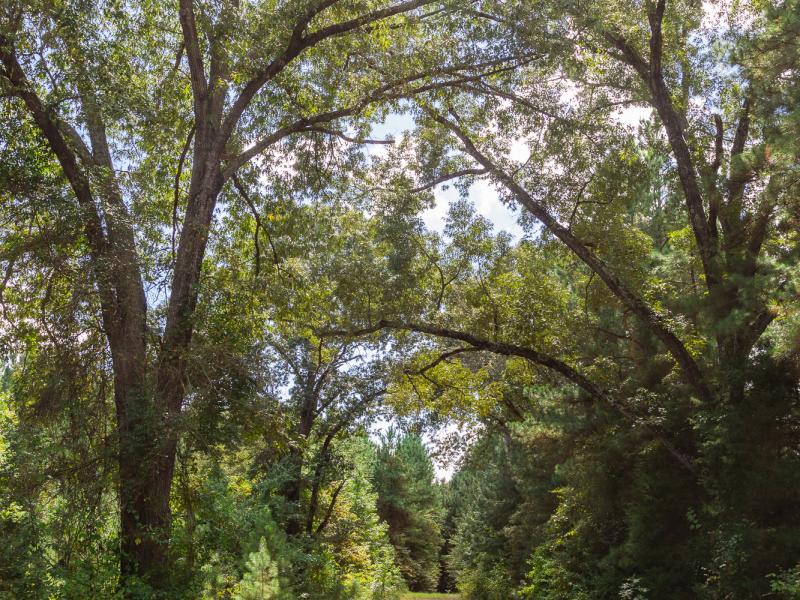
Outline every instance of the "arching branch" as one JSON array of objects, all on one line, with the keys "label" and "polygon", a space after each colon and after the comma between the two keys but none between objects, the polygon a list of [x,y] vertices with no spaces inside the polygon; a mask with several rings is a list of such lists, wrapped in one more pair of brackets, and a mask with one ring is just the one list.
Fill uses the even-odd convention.
[{"label": "arching branch", "polygon": [[710,401],[712,396],[698,365],[683,344],[667,325],[662,316],[657,313],[646,303],[629,289],[617,275],[567,228],[560,224],[540,202],[533,198],[530,194],[496,163],[480,150],[460,126],[432,111],[427,111],[431,118],[453,132],[462,143],[466,152],[493,175],[514,197],[593,271],[601,278],[606,285],[652,332],[664,345],[681,368],[686,380],[704,401]]},{"label": "arching branch", "polygon": [[[387,330],[411,331],[445,339],[456,340],[469,344],[474,350],[481,350],[505,356],[516,356],[545,367],[558,373],[597,400],[607,405],[630,422],[637,422],[636,416],[597,385],[575,369],[564,362],[544,354],[532,348],[508,343],[489,340],[469,333],[429,324],[391,320],[380,320],[375,325],[365,328],[353,330],[330,330],[318,332],[322,336],[360,336]],[[648,431],[673,457],[680,465],[694,474],[695,469],[688,457],[663,435],[647,425],[639,424],[641,428]]]}]

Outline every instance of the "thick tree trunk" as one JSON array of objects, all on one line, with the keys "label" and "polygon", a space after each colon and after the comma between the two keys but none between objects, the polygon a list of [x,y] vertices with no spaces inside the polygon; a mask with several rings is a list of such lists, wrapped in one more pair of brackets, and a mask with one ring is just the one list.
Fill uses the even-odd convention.
[{"label": "thick tree trunk", "polygon": [[290,536],[294,536],[299,535],[302,531],[302,516],[300,508],[300,502],[304,485],[302,473],[304,462],[304,453],[303,449],[297,448],[292,448],[289,453],[288,460],[291,475],[286,487],[284,496],[289,506],[289,512],[287,516],[286,526],[286,533]]},{"label": "thick tree trunk", "polygon": [[143,433],[134,429],[126,436],[128,440],[120,442],[119,470],[119,485],[121,520],[121,559],[120,564],[123,583],[128,584],[135,577],[155,589],[164,589],[168,585],[167,555],[170,524],[169,495],[171,478],[164,473],[163,461],[151,456],[143,460],[139,452],[152,453],[152,440],[137,440],[138,434]]},{"label": "thick tree trunk", "polygon": [[183,257],[180,252],[175,274],[163,351],[147,385],[146,373],[142,372],[130,380],[122,378],[117,381],[118,411],[120,434],[120,452],[119,457],[120,479],[122,578],[137,577],[158,591],[169,587],[169,540],[171,524],[170,495],[175,466],[179,433],[176,426],[184,396],[184,384],[186,365],[184,356],[190,344],[193,331],[192,317],[197,303],[197,285],[208,235],[208,228],[217,194],[216,190],[200,197],[198,219],[186,225],[187,230],[182,237]]},{"label": "thick tree trunk", "polygon": [[[118,441],[120,532],[120,567],[122,584],[126,585],[137,579],[158,590],[165,586],[167,577],[167,544],[170,524],[169,497],[171,473],[164,467],[174,462],[174,451],[165,443],[167,430],[161,420],[147,363],[145,332],[145,313],[142,301],[129,304],[137,310],[116,310],[105,317],[113,361]],[[132,300],[120,293],[121,307]]]},{"label": "thick tree trunk", "polygon": [[[119,485],[121,520],[121,574],[124,581],[133,578],[139,579],[154,589],[163,590],[169,586],[169,540],[171,524],[170,498],[178,436],[159,419],[154,403],[145,401],[141,404],[148,411],[135,421],[126,432],[121,432],[119,455]],[[132,390],[133,395],[147,392],[141,388]]]},{"label": "thick tree trunk", "polygon": [[301,500],[306,483],[302,473],[306,460],[307,443],[314,425],[318,403],[318,396],[315,387],[316,379],[309,374],[300,417],[297,429],[298,439],[298,445],[291,448],[289,454],[289,466],[291,470],[291,478],[286,488],[285,498],[292,508],[286,526],[286,533],[291,536],[299,535],[304,530],[305,524],[304,514],[300,506]]},{"label": "thick tree trunk", "polygon": [[99,166],[113,174],[113,168],[103,125],[90,94],[83,93],[84,110],[92,145],[91,150],[78,138],[73,139],[74,150],[66,141],[59,126],[60,119],[36,94],[30,85],[9,41],[0,36],[0,60],[5,74],[14,84],[61,166],[83,211],[85,233],[91,249],[92,266],[99,293],[103,324],[112,354],[118,439],[120,523],[120,562],[123,582],[133,577],[141,578],[154,587],[162,587],[166,561],[166,535],[169,525],[169,491],[174,453],[174,441],[163,444],[158,409],[148,377],[146,330],[147,308],[133,232],[125,205],[113,180],[109,177],[102,182],[99,195],[93,192],[85,167]]}]

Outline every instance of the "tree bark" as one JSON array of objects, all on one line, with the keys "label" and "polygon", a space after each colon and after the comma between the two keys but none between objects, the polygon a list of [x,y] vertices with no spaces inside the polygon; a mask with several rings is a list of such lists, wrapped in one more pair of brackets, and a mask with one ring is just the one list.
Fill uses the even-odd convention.
[{"label": "tree bark", "polygon": [[[152,391],[148,385],[148,366],[146,344],[146,303],[133,232],[125,206],[111,179],[113,166],[99,115],[84,100],[85,116],[93,147],[91,152],[75,134],[68,144],[63,132],[71,130],[35,93],[18,61],[9,40],[0,37],[0,55],[4,73],[15,87],[15,94],[22,99],[60,165],[82,209],[83,228],[91,249],[92,268],[99,292],[103,326],[111,349],[118,448],[120,523],[120,567],[123,580],[133,576],[151,579],[147,576],[165,564],[164,528],[168,525],[168,494],[163,493],[162,471],[157,466],[155,414]],[[85,170],[94,167],[107,168],[98,203]]]}]

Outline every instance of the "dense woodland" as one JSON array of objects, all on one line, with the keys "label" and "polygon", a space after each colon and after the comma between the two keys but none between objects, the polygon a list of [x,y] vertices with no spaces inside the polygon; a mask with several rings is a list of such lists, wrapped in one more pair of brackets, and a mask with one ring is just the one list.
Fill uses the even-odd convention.
[{"label": "dense woodland", "polygon": [[[87,599],[392,600],[412,591],[458,593],[463,600],[800,599],[800,1],[779,0],[3,0],[0,14],[0,599]],[[485,197],[514,211],[521,234],[502,231]],[[434,203],[445,217],[431,227]],[[454,472],[437,479],[436,465]]]}]

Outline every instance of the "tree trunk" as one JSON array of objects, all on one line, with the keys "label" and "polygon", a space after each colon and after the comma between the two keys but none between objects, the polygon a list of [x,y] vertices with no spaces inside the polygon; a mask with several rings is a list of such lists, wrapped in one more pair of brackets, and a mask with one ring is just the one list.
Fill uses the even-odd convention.
[{"label": "tree trunk", "polygon": [[[174,460],[174,450],[164,443],[166,430],[161,421],[148,369],[145,334],[145,311],[138,303],[135,310],[124,310],[125,303],[120,301],[115,310],[104,316],[113,362],[118,441],[120,532],[120,563],[121,581],[124,587],[138,579],[156,589],[162,589],[167,582],[167,543],[170,521],[169,507],[170,471],[164,468]],[[124,301],[126,297],[122,293],[119,298]]]},{"label": "tree trunk", "polygon": [[291,536],[299,535],[304,529],[305,524],[304,517],[300,504],[305,484],[302,471],[305,465],[305,455],[309,438],[317,415],[318,397],[315,387],[315,377],[309,374],[305,385],[306,389],[301,410],[300,420],[297,427],[298,445],[291,448],[289,454],[290,468],[293,475],[288,483],[285,496],[287,501],[292,507],[286,526],[286,533]]}]

